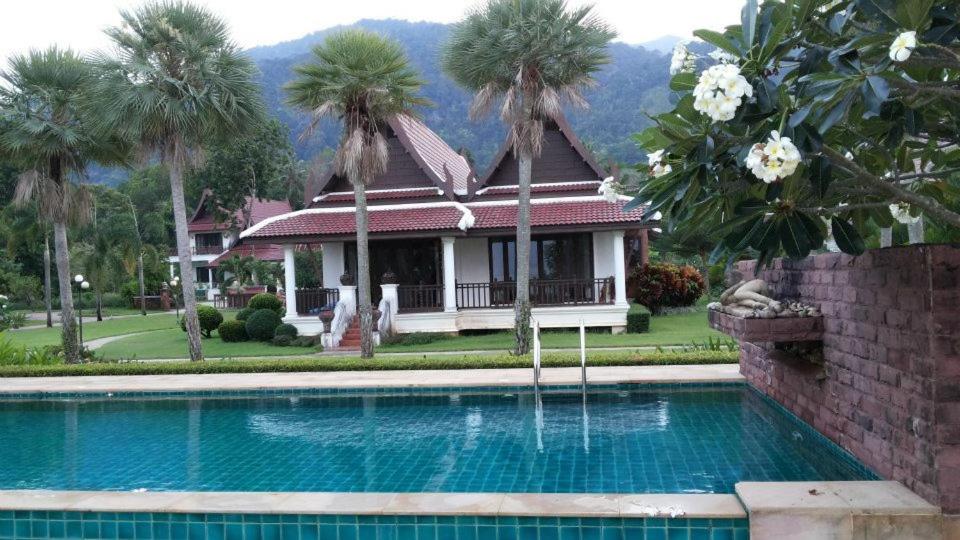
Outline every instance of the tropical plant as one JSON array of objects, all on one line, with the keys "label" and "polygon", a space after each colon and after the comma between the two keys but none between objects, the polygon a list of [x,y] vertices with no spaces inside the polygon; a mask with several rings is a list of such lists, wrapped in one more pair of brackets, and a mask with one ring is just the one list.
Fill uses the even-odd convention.
[{"label": "tropical plant", "polygon": [[664,308],[673,307],[684,307],[693,305],[704,293],[705,287],[702,276],[694,267],[687,265],[680,266],[667,263],[645,264],[635,269],[630,276],[635,288],[636,301],[647,308],[655,315],[660,314]]},{"label": "tropical plant", "polygon": [[[204,337],[211,337],[213,331],[218,329],[218,328],[224,320],[223,315],[216,309],[210,306],[204,305],[198,305],[198,319],[201,332]],[[182,330],[186,331],[186,317],[181,317],[180,322],[180,326]]]},{"label": "tropical plant", "polygon": [[347,178],[354,187],[356,206],[358,289],[362,358],[373,357],[373,320],[369,272],[368,221],[365,187],[386,170],[389,158],[387,142],[383,134],[389,120],[398,115],[411,115],[415,106],[426,103],[417,95],[421,82],[398,44],[375,34],[359,30],[349,30],[329,36],[324,43],[314,48],[312,61],[295,67],[297,78],[286,86],[289,103],[311,114],[311,126],[305,135],[309,134],[324,117],[334,117],[342,122],[343,130],[334,161],[336,171]]},{"label": "tropical plant", "polygon": [[25,169],[16,188],[15,201],[22,206],[36,203],[39,217],[53,223],[55,254],[60,296],[63,349],[67,363],[78,363],[81,358],[76,334],[67,233],[68,222],[82,221],[89,212],[89,191],[74,182],[92,158],[105,159],[118,147],[110,148],[114,140],[109,136],[93,137],[87,127],[84,99],[89,93],[91,67],[76,53],[56,47],[12,57],[8,70],[0,74],[0,121],[5,125],[0,137],[0,148]]},{"label": "tropical plant", "polygon": [[95,312],[97,321],[102,321],[102,298],[106,288],[115,282],[116,271],[119,264],[119,254],[114,243],[108,235],[102,233],[97,229],[91,242],[79,261],[85,278],[90,284],[95,296]]},{"label": "tropical plant", "polygon": [[255,260],[252,256],[244,256],[234,255],[234,256],[219,262],[217,269],[218,276],[221,283],[226,283],[229,274],[239,287],[251,283],[252,277],[252,266]]},{"label": "tropical plant", "polygon": [[486,4],[468,14],[454,29],[443,56],[443,68],[457,83],[476,93],[471,109],[471,116],[477,118],[486,114],[497,99],[501,99],[500,118],[509,127],[509,141],[519,161],[519,181],[517,237],[517,289],[515,309],[516,354],[525,354],[530,348],[529,254],[530,250],[530,202],[532,161],[541,151],[545,123],[560,117],[562,101],[578,106],[587,106],[581,91],[593,83],[592,77],[609,59],[607,45],[616,34],[593,14],[590,6],[568,10],[564,0],[489,0]]},{"label": "tropical plant", "polygon": [[52,309],[52,292],[50,266],[51,265],[49,240],[50,234],[50,229],[47,222],[38,216],[38,208],[36,204],[26,206],[10,205],[4,209],[3,216],[7,231],[7,250],[11,253],[15,252],[18,247],[24,247],[42,244],[43,284],[43,290],[44,306],[46,314],[46,326],[51,328],[53,324]]},{"label": "tropical plant", "polygon": [[183,179],[185,169],[198,161],[205,143],[212,139],[240,136],[262,121],[263,109],[254,65],[229,38],[226,24],[207,10],[185,2],[149,2],[133,11],[120,12],[124,24],[106,30],[114,45],[115,55],[101,53],[95,56],[99,71],[95,92],[98,124],[104,128],[114,126],[140,145],[143,155],[156,154],[168,169],[176,233],[177,252],[183,289],[192,293],[183,295],[190,356],[193,361],[202,360],[196,297],[187,223]]},{"label": "tropical plant", "polygon": [[854,255],[864,251],[866,233],[896,222],[910,223],[922,216],[941,226],[959,227],[960,170],[960,8],[954,0],[897,1],[893,0],[792,0],[762,3],[747,1],[739,24],[722,31],[698,30],[695,35],[717,47],[715,64],[699,74],[684,70],[672,77],[671,88],[679,93],[674,110],[655,117],[656,125],[637,136],[639,144],[651,152],[649,164],[641,168],[642,184],[632,206],[647,205],[649,215],[659,211],[672,228],[705,227],[719,234],[712,260],[748,252],[760,259],[759,269],[781,254],[796,258],[822,247],[831,236],[840,250]]}]

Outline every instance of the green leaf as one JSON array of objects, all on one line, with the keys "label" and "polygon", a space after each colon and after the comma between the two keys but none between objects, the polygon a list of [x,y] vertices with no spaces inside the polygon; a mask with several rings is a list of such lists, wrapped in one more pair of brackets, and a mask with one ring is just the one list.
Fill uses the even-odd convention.
[{"label": "green leaf", "polygon": [[751,50],[756,34],[758,7],[757,0],[748,0],[741,11],[741,20],[743,36],[744,50]]},{"label": "green leaf", "polygon": [[832,179],[832,168],[828,161],[822,156],[816,156],[810,161],[809,173],[810,181],[816,191],[818,198],[822,199],[825,195]]},{"label": "green leaf", "polygon": [[924,23],[934,4],[934,0],[901,0],[896,3],[897,5],[895,14],[898,22],[907,29],[914,30],[920,30],[924,25]]},{"label": "green leaf", "polygon": [[692,90],[697,86],[698,78],[696,74],[687,72],[683,72],[676,75],[671,78],[669,86],[671,90],[678,91],[688,91]]},{"label": "green leaf", "polygon": [[799,217],[795,215],[791,215],[780,221],[778,229],[780,240],[785,252],[792,258],[800,258],[805,256],[809,253],[811,241],[808,237],[807,231]]},{"label": "green leaf", "polygon": [[840,249],[845,253],[853,255],[861,255],[865,250],[865,243],[857,228],[847,221],[835,216],[831,217],[831,230],[835,241]]},{"label": "green leaf", "polygon": [[742,56],[742,51],[728,38],[724,34],[710,30],[705,29],[701,29],[693,32],[695,36],[725,51],[738,56]]}]

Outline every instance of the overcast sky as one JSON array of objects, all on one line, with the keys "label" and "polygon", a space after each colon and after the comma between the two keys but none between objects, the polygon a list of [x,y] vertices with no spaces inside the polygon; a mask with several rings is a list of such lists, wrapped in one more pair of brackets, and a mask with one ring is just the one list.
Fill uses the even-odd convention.
[{"label": "overcast sky", "polygon": [[[454,22],[470,7],[476,4],[474,0],[265,0],[254,2],[235,0],[196,0],[226,19],[230,26],[234,40],[244,47],[270,44],[297,38],[311,32],[365,18],[395,18],[418,21]],[[118,11],[139,5],[140,0],[21,0],[4,4],[0,32],[0,65],[5,66],[9,54],[47,46],[54,43],[83,51],[106,47],[102,29],[118,23]],[[593,3],[597,12],[616,28],[622,42],[639,43],[667,35],[689,37],[692,30],[705,27],[719,29],[738,20],[742,0],[567,0],[573,5]]]}]

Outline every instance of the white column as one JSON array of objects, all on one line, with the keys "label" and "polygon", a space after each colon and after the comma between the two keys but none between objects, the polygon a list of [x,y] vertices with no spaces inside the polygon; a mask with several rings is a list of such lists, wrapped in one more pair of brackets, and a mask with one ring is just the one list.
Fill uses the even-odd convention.
[{"label": "white column", "polygon": [[909,244],[919,244],[924,243],[925,238],[924,221],[922,214],[915,223],[908,224],[908,238]]},{"label": "white column", "polygon": [[294,245],[283,245],[284,257],[284,273],[285,281],[284,290],[286,301],[286,318],[293,318],[297,317],[296,294]]},{"label": "white column", "polygon": [[624,231],[620,230],[612,233],[612,248],[614,262],[615,292],[615,304],[623,306],[629,305],[626,298],[626,279],[625,264],[624,241]]},{"label": "white column", "polygon": [[892,246],[892,228],[880,228],[880,248]]},{"label": "white column", "polygon": [[392,321],[398,312],[398,284],[392,283],[381,284],[382,294],[382,299],[386,302],[389,307],[390,313],[390,318]]},{"label": "white column", "polygon": [[455,238],[451,237],[441,237],[443,248],[444,288],[444,312],[454,312],[457,310],[456,299],[456,291],[455,252],[454,250]]}]

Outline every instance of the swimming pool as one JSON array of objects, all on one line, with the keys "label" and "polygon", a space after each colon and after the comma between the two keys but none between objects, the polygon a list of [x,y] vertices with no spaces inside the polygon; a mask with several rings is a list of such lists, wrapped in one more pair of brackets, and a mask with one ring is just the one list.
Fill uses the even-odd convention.
[{"label": "swimming pool", "polygon": [[523,388],[441,389],[430,391],[386,391],[358,394],[312,391],[229,394],[21,398],[0,401],[0,489],[108,490],[601,493],[731,493],[737,481],[855,480],[876,478],[850,456],[744,384],[714,385],[625,385],[591,388],[585,401],[575,387],[542,392],[540,408],[534,392]]}]

